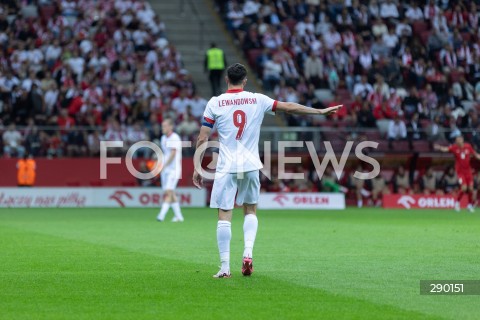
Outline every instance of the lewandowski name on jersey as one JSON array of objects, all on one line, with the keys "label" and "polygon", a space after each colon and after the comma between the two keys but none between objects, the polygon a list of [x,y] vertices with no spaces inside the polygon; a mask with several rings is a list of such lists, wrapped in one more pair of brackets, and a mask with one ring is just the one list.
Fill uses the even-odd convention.
[{"label": "lewandowski name on jersey", "polygon": [[218,101],[218,105],[219,107],[247,105],[250,105],[257,104],[257,99],[255,98],[242,98],[240,99],[234,99],[220,100]]}]

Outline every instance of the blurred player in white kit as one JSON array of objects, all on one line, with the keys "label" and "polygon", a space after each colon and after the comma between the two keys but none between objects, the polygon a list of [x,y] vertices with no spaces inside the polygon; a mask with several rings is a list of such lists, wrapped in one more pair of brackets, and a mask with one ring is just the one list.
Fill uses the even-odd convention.
[{"label": "blurred player in white kit", "polygon": [[[263,166],[260,160],[258,148],[261,125],[265,114],[280,111],[302,115],[324,115],[336,112],[341,106],[336,106],[321,110],[307,107],[294,103],[276,101],[262,94],[248,92],[243,90],[247,82],[247,72],[244,66],[238,63],[227,68],[226,80],[228,87],[227,92],[217,97],[212,97],[206,107],[204,114],[204,121],[198,137],[197,148],[207,142],[213,126],[216,125],[219,137],[220,147],[213,188],[211,194],[210,207],[218,209],[217,240],[221,263],[220,271],[213,276],[217,278],[230,278],[230,251],[232,211],[234,207],[235,197],[237,205],[243,205],[244,217],[244,246],[242,270],[242,275],[249,276],[253,271],[253,248],[258,226],[256,211],[260,190],[259,171]],[[203,187],[203,179],[196,167],[193,177],[193,183],[199,188]]]},{"label": "blurred player in white kit", "polygon": [[161,148],[163,152],[163,167],[161,173],[161,182],[162,188],[165,192],[162,206],[157,218],[158,221],[163,222],[170,207],[173,209],[174,215],[172,222],[183,222],[184,220],[175,191],[178,181],[181,176],[182,153],[181,140],[178,134],[174,132],[174,123],[172,119],[166,118],[162,123],[162,129],[163,135],[161,138]]}]

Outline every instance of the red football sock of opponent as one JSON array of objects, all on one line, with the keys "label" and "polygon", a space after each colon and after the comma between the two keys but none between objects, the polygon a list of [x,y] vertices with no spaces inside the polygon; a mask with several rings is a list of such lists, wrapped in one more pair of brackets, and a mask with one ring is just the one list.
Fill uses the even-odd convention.
[{"label": "red football sock of opponent", "polygon": [[473,193],[472,191],[468,191],[468,203],[473,205]]},{"label": "red football sock of opponent", "polygon": [[460,202],[461,202],[461,198],[462,199],[464,195],[464,191],[460,191],[458,195],[457,201]]}]

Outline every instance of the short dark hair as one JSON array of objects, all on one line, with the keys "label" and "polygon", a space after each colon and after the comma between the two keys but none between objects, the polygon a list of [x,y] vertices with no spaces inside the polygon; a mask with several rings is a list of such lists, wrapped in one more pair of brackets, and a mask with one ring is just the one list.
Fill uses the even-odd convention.
[{"label": "short dark hair", "polygon": [[165,121],[169,123],[170,125],[174,126],[174,121],[173,119],[169,117],[165,117],[164,119],[163,117],[163,121]]},{"label": "short dark hair", "polygon": [[237,85],[239,84],[245,79],[247,75],[247,71],[244,65],[243,65],[239,63],[236,63],[228,67],[227,72],[227,76],[231,85]]}]

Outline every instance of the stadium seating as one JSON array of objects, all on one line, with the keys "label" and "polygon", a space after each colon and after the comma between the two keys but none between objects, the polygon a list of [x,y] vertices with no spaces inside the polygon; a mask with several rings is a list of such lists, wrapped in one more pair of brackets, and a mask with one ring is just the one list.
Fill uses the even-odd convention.
[{"label": "stadium seating", "polygon": [[[315,85],[317,97],[325,106],[336,97],[348,107],[354,99],[354,88],[361,75],[367,75],[369,83],[374,87],[378,75],[382,75],[388,87],[403,90],[409,93],[411,87],[416,87],[420,94],[420,107],[412,112],[405,112],[406,105],[412,100],[405,99],[399,104],[391,106],[394,112],[402,115],[406,123],[414,112],[419,113],[423,130],[428,128],[435,117],[446,118],[442,123],[449,128],[452,122],[463,132],[480,131],[480,121],[468,121],[469,115],[454,117],[451,121],[451,109],[462,108],[463,103],[453,106],[449,103],[446,88],[438,85],[438,75],[446,74],[449,89],[466,77],[474,92],[468,96],[457,89],[455,100],[466,101],[479,109],[480,93],[480,77],[476,77],[473,70],[480,65],[480,48],[478,33],[478,13],[474,15],[475,19],[467,19],[471,1],[461,3],[463,22],[460,26],[453,23],[452,9],[458,2],[452,1],[436,2],[437,12],[443,12],[446,18],[448,30],[443,30],[438,23],[440,17],[416,16],[409,12],[411,1],[395,1],[400,16],[396,19],[384,18],[377,23],[374,6],[380,6],[382,1],[372,4],[364,2],[344,2],[351,23],[345,23],[341,14],[343,7],[336,2],[327,1],[325,7],[318,1],[274,1],[275,11],[269,5],[257,0],[217,1],[219,11],[228,25],[233,25],[230,16],[240,17],[243,7],[258,7],[257,13],[246,15],[232,32],[245,52],[248,61],[262,78],[267,61],[278,64],[281,68],[280,77],[290,86],[297,90],[297,95],[287,97],[297,101],[301,100],[298,85],[304,74],[303,68],[310,53],[319,56],[323,65],[323,72],[320,76],[321,81],[305,79],[307,86],[311,83]],[[379,102],[371,92],[363,96],[372,110]],[[428,83],[432,84],[435,103],[430,103],[426,98],[425,88]],[[428,143],[414,141],[414,151],[425,152],[429,151]],[[410,150],[406,141],[395,143],[394,153]],[[386,137],[387,124],[379,126],[381,135],[366,134],[372,138]],[[448,45],[453,45],[453,64],[445,60]],[[360,15],[362,5],[367,7],[368,18]],[[259,39],[249,39],[253,30],[259,35]],[[458,28],[461,40],[455,40],[453,35]],[[363,64],[370,56],[374,58],[371,64]],[[278,93],[282,91],[269,86],[264,87]],[[362,56],[360,51],[365,45],[368,51]],[[266,48],[270,51],[266,57],[261,56]],[[292,76],[292,65],[296,70],[298,76]],[[438,139],[451,140],[446,134]],[[462,47],[462,40],[467,42],[467,48]],[[307,104],[314,105],[306,95]],[[335,135],[325,133],[330,138],[335,139]],[[393,35],[388,34],[389,29],[393,30]],[[427,11],[422,7],[422,16]],[[396,74],[403,75],[399,80]],[[235,9],[235,15],[229,15]],[[376,28],[377,24],[385,28]],[[336,43],[340,46],[336,52]],[[279,94],[278,99],[285,98]],[[408,32],[402,33],[402,28]],[[411,53],[404,51],[408,48]]]},{"label": "stadium seating", "polygon": [[[39,1],[8,1],[0,3],[0,137],[7,131],[8,124],[14,123],[19,134],[25,150],[35,156],[59,157],[64,156],[93,156],[98,154],[99,141],[119,137],[127,137],[126,144],[132,144],[143,136],[155,139],[154,129],[164,116],[172,117],[180,124],[187,114],[187,110],[178,110],[172,107],[172,101],[184,90],[188,99],[194,95],[195,87],[187,70],[183,69],[182,57],[167,39],[164,23],[154,14],[147,0],[130,1],[114,0],[97,1],[93,0],[77,1],[43,0]],[[2,148],[6,141],[1,141],[0,148],[6,157],[22,155],[16,148]],[[39,129],[37,134],[29,135],[33,128]],[[78,130],[79,135],[68,134]],[[136,126],[143,129],[136,132]],[[198,116],[193,119],[199,122]]]}]

